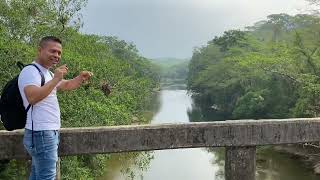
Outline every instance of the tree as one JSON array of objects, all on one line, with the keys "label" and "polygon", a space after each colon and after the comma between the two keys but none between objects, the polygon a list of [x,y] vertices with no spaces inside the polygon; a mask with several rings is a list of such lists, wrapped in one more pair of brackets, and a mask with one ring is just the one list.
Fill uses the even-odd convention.
[{"label": "tree", "polygon": [[318,48],[320,44],[319,33],[320,27],[319,22],[320,18],[313,15],[299,14],[301,15],[290,16],[286,14],[274,14],[267,17],[267,20],[259,21],[245,31],[226,31],[222,36],[214,38],[207,46],[196,49],[194,53],[189,66],[188,83],[188,88],[193,94],[195,98],[202,101],[199,106],[209,109],[219,115],[223,114],[223,117],[228,119],[255,118],[273,118],[306,117],[319,115],[320,109],[319,101],[320,93],[319,85],[320,81],[319,73],[320,69],[320,54]]}]

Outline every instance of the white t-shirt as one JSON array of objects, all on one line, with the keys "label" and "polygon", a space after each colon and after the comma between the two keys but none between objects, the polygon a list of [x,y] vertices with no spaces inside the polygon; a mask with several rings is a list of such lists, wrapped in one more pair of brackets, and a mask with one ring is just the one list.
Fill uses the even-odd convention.
[{"label": "white t-shirt", "polygon": [[[31,117],[33,121],[33,131],[50,130],[59,130],[61,125],[60,120],[60,110],[58,101],[56,93],[57,89],[55,87],[50,94],[45,98],[34,105],[32,110],[31,106],[27,114],[27,119],[25,128],[31,130],[32,130],[32,124]],[[29,85],[35,85],[41,88],[41,77],[39,72],[35,67],[30,65],[24,68],[21,72],[19,76],[18,83],[20,93],[22,97],[25,108],[27,108],[29,104],[27,100],[24,92],[24,88]],[[40,64],[33,62],[41,70],[43,74],[45,79],[45,84],[52,79],[52,77],[49,70],[41,66]],[[31,115],[32,112],[32,117]]]}]

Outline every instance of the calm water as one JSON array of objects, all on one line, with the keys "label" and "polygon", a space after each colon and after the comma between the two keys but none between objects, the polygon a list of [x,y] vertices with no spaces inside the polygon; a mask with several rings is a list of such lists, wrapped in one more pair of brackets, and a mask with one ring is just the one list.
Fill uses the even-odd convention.
[{"label": "calm water", "polygon": [[[140,172],[136,171],[136,174],[141,174],[142,176],[136,176],[132,179],[139,180],[141,179],[146,180],[224,180],[224,152],[223,148],[212,149],[200,148],[194,148],[192,149],[162,150],[150,152],[154,159],[151,160],[147,170]],[[273,151],[271,148],[265,148],[257,153],[257,180],[319,180],[320,178],[312,174],[312,171],[305,168],[301,162],[291,159],[289,155]],[[187,111],[191,109],[192,100],[185,90],[163,90],[160,94],[160,98],[161,106],[159,112],[153,117],[152,124],[171,123],[181,122],[188,123],[189,119]],[[124,165],[131,167],[135,171],[135,162],[123,160],[121,162],[115,157],[113,168],[115,169],[109,169],[107,174],[109,174],[102,179],[111,180],[125,180],[129,173],[122,173],[120,172]]]}]

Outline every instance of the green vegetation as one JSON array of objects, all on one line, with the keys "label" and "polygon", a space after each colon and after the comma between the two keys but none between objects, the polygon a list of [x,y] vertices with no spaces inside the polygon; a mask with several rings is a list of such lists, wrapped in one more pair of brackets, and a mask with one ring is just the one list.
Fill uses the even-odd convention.
[{"label": "green vegetation", "polygon": [[[60,37],[63,41],[63,56],[62,63],[67,64],[70,70],[66,78],[72,78],[82,70],[91,70],[94,74],[93,79],[79,90],[58,94],[61,108],[63,127],[106,126],[136,123],[146,123],[147,119],[143,115],[150,103],[153,96],[153,89],[158,88],[160,80],[158,70],[145,58],[140,56],[135,46],[115,37],[111,37],[82,34],[78,31],[81,26],[81,16],[79,12],[86,4],[86,0],[70,0],[54,1],[30,0],[26,1],[18,0],[0,0],[0,89],[2,89],[6,82],[18,74],[19,70],[15,64],[18,60],[30,64],[35,56],[38,40],[45,35],[54,35]],[[62,179],[94,179],[101,174],[109,155],[97,155],[95,156],[88,156],[66,157],[62,159]],[[25,162],[11,161],[0,164],[0,179],[25,179]],[[112,86],[112,92],[109,96],[105,86]]]},{"label": "green vegetation", "polygon": [[319,46],[320,38],[319,34],[320,30],[320,18],[315,15],[300,14],[293,16],[285,14],[274,14],[268,16],[266,20],[258,22],[242,31],[240,30],[230,30],[208,42],[206,46],[196,49],[193,54],[189,67],[188,82],[188,89],[192,92],[196,102],[201,108],[189,113],[194,121],[209,120],[198,115],[209,113],[213,120],[236,119],[246,119],[304,117],[314,117],[319,115],[320,109],[319,99],[320,87],[320,57]]}]

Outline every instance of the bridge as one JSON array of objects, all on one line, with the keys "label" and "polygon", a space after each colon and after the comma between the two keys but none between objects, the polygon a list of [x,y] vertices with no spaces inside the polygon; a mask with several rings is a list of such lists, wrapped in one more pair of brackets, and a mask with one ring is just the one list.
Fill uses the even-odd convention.
[{"label": "bridge", "polygon": [[[216,147],[226,147],[225,172],[225,180],[255,180],[256,157],[256,147],[267,145],[294,144],[320,141],[320,118],[302,118],[300,119],[282,119],[260,120],[235,120],[215,122],[191,123],[148,125],[101,127],[71,128],[65,128],[61,129],[61,135],[59,152],[59,156],[91,154],[113,153],[139,151],[185,148]],[[0,131],[0,160],[9,159],[26,159],[30,158],[24,149],[22,142],[23,136],[23,130],[19,130],[11,132],[5,131]]]}]

